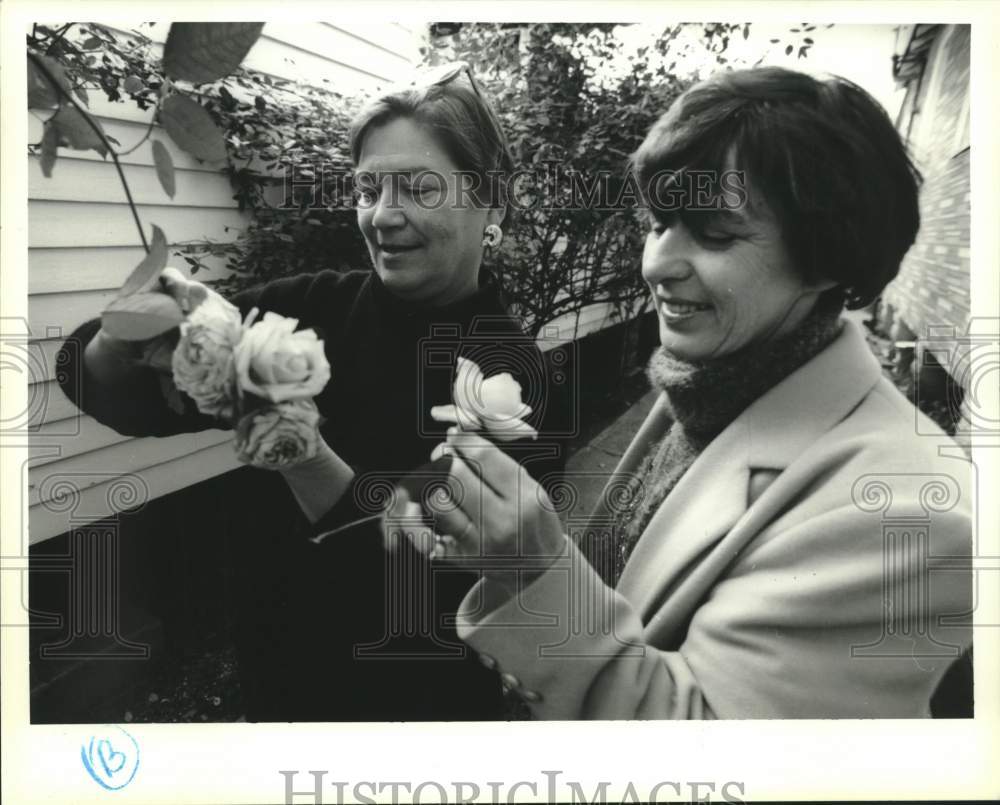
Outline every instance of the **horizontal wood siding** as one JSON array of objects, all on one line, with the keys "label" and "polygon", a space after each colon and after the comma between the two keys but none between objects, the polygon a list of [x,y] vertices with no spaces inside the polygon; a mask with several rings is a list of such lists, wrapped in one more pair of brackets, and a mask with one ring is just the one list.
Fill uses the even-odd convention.
[{"label": "horizontal wood siding", "polygon": [[[607,302],[598,302],[582,308],[579,312],[562,315],[549,322],[540,330],[537,341],[541,350],[545,351],[620,323],[623,319],[616,314],[617,306]],[[637,301],[633,309],[633,315],[637,316],[650,308],[648,299],[644,298]]]},{"label": "horizontal wood siding", "polygon": [[[62,498],[68,482],[80,495],[75,517],[85,510],[95,518],[111,514],[116,504],[114,500],[115,477],[134,473],[152,499],[238,467],[230,445],[231,434],[217,430],[162,439],[123,437],[81,413],[67,400],[56,383],[56,356],[64,338],[83,322],[98,315],[144,253],[113,164],[94,151],[80,152],[61,149],[51,179],[43,177],[37,157],[28,156],[28,218],[29,422],[33,460],[28,473],[31,543],[65,532],[71,525]],[[419,57],[421,28],[387,23],[270,23],[244,64],[278,78],[307,82],[346,94],[366,93],[410,76]],[[208,238],[219,241],[234,240],[248,219],[236,209],[232,188],[216,167],[203,164],[178,150],[157,126],[151,139],[160,139],[169,149],[177,171],[175,198],[166,197],[156,177],[150,140],[121,160],[146,231],[153,222],[163,229],[171,243]],[[99,92],[90,92],[90,107],[108,134],[126,149],[143,139],[153,111],[142,111],[133,102],[111,103]],[[140,28],[161,50],[169,25],[162,23]],[[206,259],[211,270],[197,278],[216,279],[225,276],[222,259]],[[40,141],[42,121],[29,115],[28,142]],[[170,260],[181,269],[182,260]]]}]

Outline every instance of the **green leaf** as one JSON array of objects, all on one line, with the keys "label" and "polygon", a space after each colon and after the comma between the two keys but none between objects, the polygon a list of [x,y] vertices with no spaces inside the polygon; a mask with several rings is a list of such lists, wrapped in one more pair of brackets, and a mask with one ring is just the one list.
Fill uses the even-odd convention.
[{"label": "green leaf", "polygon": [[118,297],[123,298],[144,291],[148,291],[153,285],[166,265],[167,259],[167,244],[164,234],[161,229],[154,224],[152,242],[149,252],[128,277],[119,291]]},{"label": "green leaf", "polygon": [[165,99],[161,107],[160,120],[168,134],[180,148],[201,160],[211,162],[223,160],[226,156],[225,142],[222,132],[216,125],[207,111],[199,104],[187,96],[176,94]]},{"label": "green leaf", "polygon": [[[101,138],[87,121],[82,113],[72,106],[62,106],[54,116],[50,119],[49,124],[57,129],[60,144],[76,150],[95,150],[103,156],[107,156],[108,150]],[[103,130],[99,122],[92,119],[97,129],[103,133]]]},{"label": "green leaf", "polygon": [[135,94],[142,91],[145,87],[144,83],[141,79],[134,75],[128,75],[123,82],[123,89],[130,94]]},{"label": "green leaf", "polygon": [[[27,56],[27,82],[28,108],[45,109],[57,108],[60,104],[61,95],[33,60],[32,56]],[[35,58],[39,59],[52,76],[66,92],[70,92],[72,88],[63,68],[57,61],[46,56],[33,54]]]},{"label": "green leaf", "polygon": [[111,336],[130,341],[140,341],[149,339],[173,329],[183,321],[184,315],[180,307],[172,297],[166,294],[157,292],[140,292],[113,300],[101,316],[101,327]]},{"label": "green leaf", "polygon": [[175,343],[168,333],[147,341],[142,350],[142,356],[137,360],[140,364],[148,366],[162,373],[166,373],[168,378],[172,373],[172,359]]},{"label": "green leaf", "polygon": [[59,138],[57,129],[53,126],[47,123],[44,132],[41,144],[40,165],[44,176],[50,178],[57,155],[58,142]]},{"label": "green leaf", "polygon": [[173,200],[176,190],[174,165],[170,153],[160,140],[153,140],[152,145],[152,150],[158,178],[162,187],[169,197]]},{"label": "green leaf", "polygon": [[165,73],[172,78],[186,80],[196,84],[215,81],[231,73],[238,67],[261,34],[264,23],[227,22],[223,23],[172,23],[164,49],[163,66]]}]

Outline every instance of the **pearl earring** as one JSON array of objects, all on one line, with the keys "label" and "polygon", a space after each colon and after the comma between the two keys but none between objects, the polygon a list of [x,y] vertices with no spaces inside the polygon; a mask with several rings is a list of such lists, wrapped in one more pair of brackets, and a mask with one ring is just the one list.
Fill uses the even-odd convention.
[{"label": "pearl earring", "polygon": [[500,227],[495,224],[490,224],[485,229],[482,243],[483,247],[492,248],[499,246],[503,238],[503,233]]}]

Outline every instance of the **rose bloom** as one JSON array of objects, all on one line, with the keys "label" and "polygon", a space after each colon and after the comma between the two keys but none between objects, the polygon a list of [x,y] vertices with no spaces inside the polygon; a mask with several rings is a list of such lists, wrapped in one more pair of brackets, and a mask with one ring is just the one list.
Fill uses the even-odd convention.
[{"label": "rose bloom", "polygon": [[280,402],[292,399],[312,398],[322,390],[330,378],[330,367],[325,355],[323,343],[312,330],[295,331],[298,321],[268,311],[261,320],[252,323],[256,313],[256,308],[248,317],[242,338],[236,348],[234,356],[236,375],[241,390],[272,402]]},{"label": "rose bloom", "polygon": [[515,381],[510,373],[505,372],[484,379],[478,394],[481,405],[480,417],[485,418],[496,418],[500,419],[525,416],[532,410],[521,401],[521,385]]},{"label": "rose bloom", "polygon": [[171,367],[175,386],[192,398],[203,413],[228,418],[233,416],[234,389],[233,382],[234,350],[241,337],[242,323],[238,309],[217,294],[211,294],[180,324],[180,337],[171,357]]},{"label": "rose bloom", "polygon": [[485,378],[477,363],[458,356],[458,365],[453,391],[454,405],[436,406],[431,409],[431,417],[438,421],[457,423],[463,430],[472,431],[485,430],[491,436],[501,441],[511,441],[524,437],[537,438],[537,432],[522,419],[531,414],[532,408],[521,401],[521,385],[507,372]]},{"label": "rose bloom", "polygon": [[319,413],[313,401],[299,399],[269,405],[246,414],[239,422],[236,429],[236,456],[241,461],[258,467],[275,468],[290,466],[315,456],[319,443]]}]

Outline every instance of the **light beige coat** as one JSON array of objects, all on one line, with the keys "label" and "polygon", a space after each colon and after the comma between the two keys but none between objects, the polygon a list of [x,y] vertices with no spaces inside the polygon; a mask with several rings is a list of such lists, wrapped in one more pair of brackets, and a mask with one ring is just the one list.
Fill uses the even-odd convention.
[{"label": "light beige coat", "polygon": [[[948,665],[970,644],[970,631],[961,616],[943,624],[940,617],[970,610],[971,573],[967,568],[972,542],[972,471],[960,450],[885,379],[859,328],[849,321],[834,343],[755,402],[705,449],[650,520],[614,591],[605,586],[569,538],[559,560],[516,599],[506,600],[487,580],[472,588],[459,609],[459,635],[490,665],[498,666],[507,685],[521,693],[539,719],[927,717],[929,700]],[[628,449],[615,473],[634,472],[646,450],[669,426],[660,399]],[[607,511],[599,509],[592,523],[599,528]]]}]

